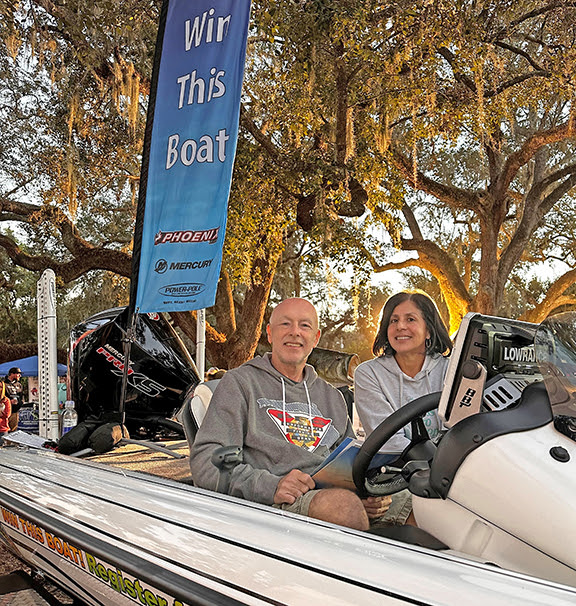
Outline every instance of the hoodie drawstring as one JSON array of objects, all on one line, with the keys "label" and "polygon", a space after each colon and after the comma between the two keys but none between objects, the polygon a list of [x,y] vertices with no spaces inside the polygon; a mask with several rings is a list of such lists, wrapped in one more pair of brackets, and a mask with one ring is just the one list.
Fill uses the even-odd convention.
[{"label": "hoodie drawstring", "polygon": [[312,427],[312,413],[311,402],[307,385],[306,381],[304,380],[303,382],[307,398],[308,408],[308,416],[310,424],[311,429]]},{"label": "hoodie drawstring", "polygon": [[284,434],[286,435],[287,433],[286,410],[286,405],[285,390],[286,392],[285,386],[285,382],[283,378],[281,376],[282,388],[282,398],[283,414],[282,418]]},{"label": "hoodie drawstring", "polygon": [[[286,408],[286,388],[284,379],[280,376],[282,384],[282,403],[283,419],[282,418],[283,425],[283,429],[286,436],[287,433]],[[308,410],[308,417],[311,431],[313,431],[312,415],[312,411],[311,402],[307,385],[306,381],[304,379],[303,383],[305,390],[307,398]]]}]

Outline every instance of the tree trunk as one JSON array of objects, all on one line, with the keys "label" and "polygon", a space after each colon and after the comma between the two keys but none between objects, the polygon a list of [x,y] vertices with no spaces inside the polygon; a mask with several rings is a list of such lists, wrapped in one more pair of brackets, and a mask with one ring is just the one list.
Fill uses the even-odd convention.
[{"label": "tree trunk", "polygon": [[237,367],[253,357],[261,334],[261,330],[276,268],[278,257],[271,259],[260,259],[255,262],[253,268],[253,274],[259,274],[260,278],[257,283],[253,283],[246,291],[240,312],[236,314],[236,330],[222,342],[207,343],[207,354],[211,362],[218,367],[228,369]]},{"label": "tree trunk", "polygon": [[488,195],[486,200],[480,200],[480,209],[479,213],[480,229],[481,256],[478,288],[477,293],[472,302],[470,310],[489,315],[494,315],[503,296],[503,289],[499,289],[499,273],[498,240],[499,232],[505,214],[502,210],[504,206],[501,200],[495,200]]}]

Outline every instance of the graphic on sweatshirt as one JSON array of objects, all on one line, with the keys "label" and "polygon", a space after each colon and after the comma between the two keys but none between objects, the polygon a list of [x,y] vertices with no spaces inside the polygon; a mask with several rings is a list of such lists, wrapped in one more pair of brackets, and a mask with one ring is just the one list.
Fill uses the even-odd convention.
[{"label": "graphic on sweatshirt", "polygon": [[288,441],[300,447],[305,448],[310,451],[314,451],[333,421],[319,416],[310,417],[304,414],[293,414],[277,409],[268,409],[268,413],[278,426]]},{"label": "graphic on sweatshirt", "polygon": [[314,403],[294,402],[284,403],[280,400],[274,400],[266,398],[258,398],[258,404],[260,408],[266,408],[268,415],[273,421],[287,441],[295,445],[306,449],[312,453],[320,444],[330,447],[340,436],[339,432],[334,428],[332,419],[323,417]]}]

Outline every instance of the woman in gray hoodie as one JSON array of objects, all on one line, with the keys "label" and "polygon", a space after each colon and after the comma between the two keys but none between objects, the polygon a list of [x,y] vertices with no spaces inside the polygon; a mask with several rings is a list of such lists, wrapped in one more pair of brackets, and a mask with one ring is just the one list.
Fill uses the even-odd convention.
[{"label": "woman in gray hoodie", "polygon": [[[421,291],[404,291],[389,297],[383,309],[379,329],[373,344],[373,352],[376,357],[359,365],[354,374],[354,394],[356,410],[367,436],[388,416],[415,398],[441,390],[448,363],[447,355],[451,352],[452,344],[447,330],[432,299]],[[409,426],[395,434],[383,447],[386,452],[402,452],[410,441]],[[432,440],[436,437],[441,428],[441,423],[436,411],[431,411],[423,419]],[[407,519],[399,519],[401,524]],[[391,516],[395,508],[391,507]]]}]

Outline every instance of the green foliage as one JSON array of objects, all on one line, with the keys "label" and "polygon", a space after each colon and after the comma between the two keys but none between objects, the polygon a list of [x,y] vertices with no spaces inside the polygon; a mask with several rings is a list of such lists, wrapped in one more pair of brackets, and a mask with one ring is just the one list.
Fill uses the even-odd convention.
[{"label": "green foliage", "polygon": [[[58,288],[59,346],[67,347],[67,329],[83,317],[101,309],[126,302],[125,283],[117,276],[93,272],[75,281],[64,283],[64,276],[76,274],[64,266],[93,266],[90,258],[109,251],[130,253],[145,117],[145,103],[160,2],[69,1],[55,4],[25,0],[0,4],[0,18],[3,24],[0,45],[0,77],[2,88],[0,111],[3,127],[0,137],[0,181],[1,221],[7,222],[2,234],[3,245],[15,263],[4,258],[2,271],[6,281],[1,308],[6,316],[2,336],[8,342],[36,341],[36,282],[43,268],[54,267],[59,277]],[[18,264],[34,269],[32,273],[19,268]],[[117,272],[125,271],[117,264]]]},{"label": "green foliage", "polygon": [[230,197],[225,249],[224,264],[234,285],[241,286],[260,283],[262,277],[254,264],[259,260],[280,256],[283,246],[282,236],[284,232],[294,221],[294,203],[287,194],[277,187],[269,174],[269,168],[259,148],[244,138],[239,139],[235,164],[234,180]]},{"label": "green foliage", "polygon": [[11,343],[32,343],[37,341],[36,279],[32,273],[20,268],[13,266],[5,254],[0,253],[0,279],[2,286],[0,290],[0,342]]},{"label": "green foliage", "polygon": [[[5,208],[1,220],[22,221],[17,240],[25,241],[29,255],[48,255],[56,262],[62,263],[73,259],[76,253],[74,241],[88,241],[96,248],[128,251],[132,233],[145,111],[139,102],[147,87],[139,73],[150,73],[149,38],[156,26],[157,11],[141,2],[71,2],[55,5],[24,1],[1,14],[7,19],[12,18],[12,27],[6,30],[0,55],[1,76],[5,91],[0,112],[5,127],[0,135],[0,158],[2,169],[1,197],[13,205]],[[69,223],[74,230],[66,235],[62,232]]]},{"label": "green foliage", "polygon": [[571,1],[543,4],[527,0],[516,2],[398,2],[388,6],[376,2],[304,0],[296,3],[260,1],[253,3],[253,24],[244,100],[253,122],[247,130],[269,154],[270,178],[297,199],[297,223],[306,230],[311,249],[301,261],[319,266],[328,258],[339,271],[353,266],[356,271],[419,268],[410,275],[439,296],[454,327],[470,308],[491,313],[522,313],[551,305],[545,298],[558,296],[550,279],[530,271],[529,263],[557,260],[555,278],[575,267],[571,247],[557,246],[574,240],[573,198],[576,182],[574,122],[576,9]]},{"label": "green foliage", "polygon": [[[332,306],[328,306],[319,300],[317,304],[320,310],[320,323],[323,328],[323,334],[319,345],[328,349],[358,354],[362,361],[373,358],[372,347],[379,325],[381,311],[388,297],[394,294],[388,287],[379,287],[368,284],[363,285],[355,283],[350,287],[340,287],[337,297],[340,303],[335,301]],[[342,301],[350,302],[350,308],[342,310],[338,314],[338,307],[342,308]]]},{"label": "green foliage", "polygon": [[[566,269],[576,267],[574,240],[574,125],[576,10],[571,2],[417,0],[384,4],[373,0],[253,0],[238,149],[231,195],[224,263],[240,305],[248,292],[263,284],[281,254],[284,260],[273,293],[276,297],[298,292],[325,301],[326,267],[354,273],[357,284],[366,284],[372,271],[399,269],[410,272],[410,279],[435,294],[453,320],[468,309],[519,314],[542,303],[553,286],[528,269],[553,259]],[[89,272],[80,287],[72,284],[81,274],[105,267],[127,277],[139,177],[146,108],[160,0],[69,0],[59,3],[25,0],[0,3],[0,119],[0,221],[19,228],[0,233],[0,244],[15,263],[37,272],[49,265],[58,269],[68,317],[124,300],[125,290],[110,278]],[[353,317],[360,297],[333,289],[329,299],[343,299]],[[13,282],[17,271],[6,263],[5,276]],[[124,254],[121,267],[112,253]],[[70,268],[75,263],[82,267],[76,274]]]},{"label": "green foliage", "polygon": [[59,298],[57,311],[58,327],[58,346],[67,349],[70,330],[73,326],[96,312],[111,308],[124,306],[128,304],[129,288],[129,279],[106,272],[97,271],[88,273],[80,279],[71,284],[66,288],[62,285],[58,286]]}]

